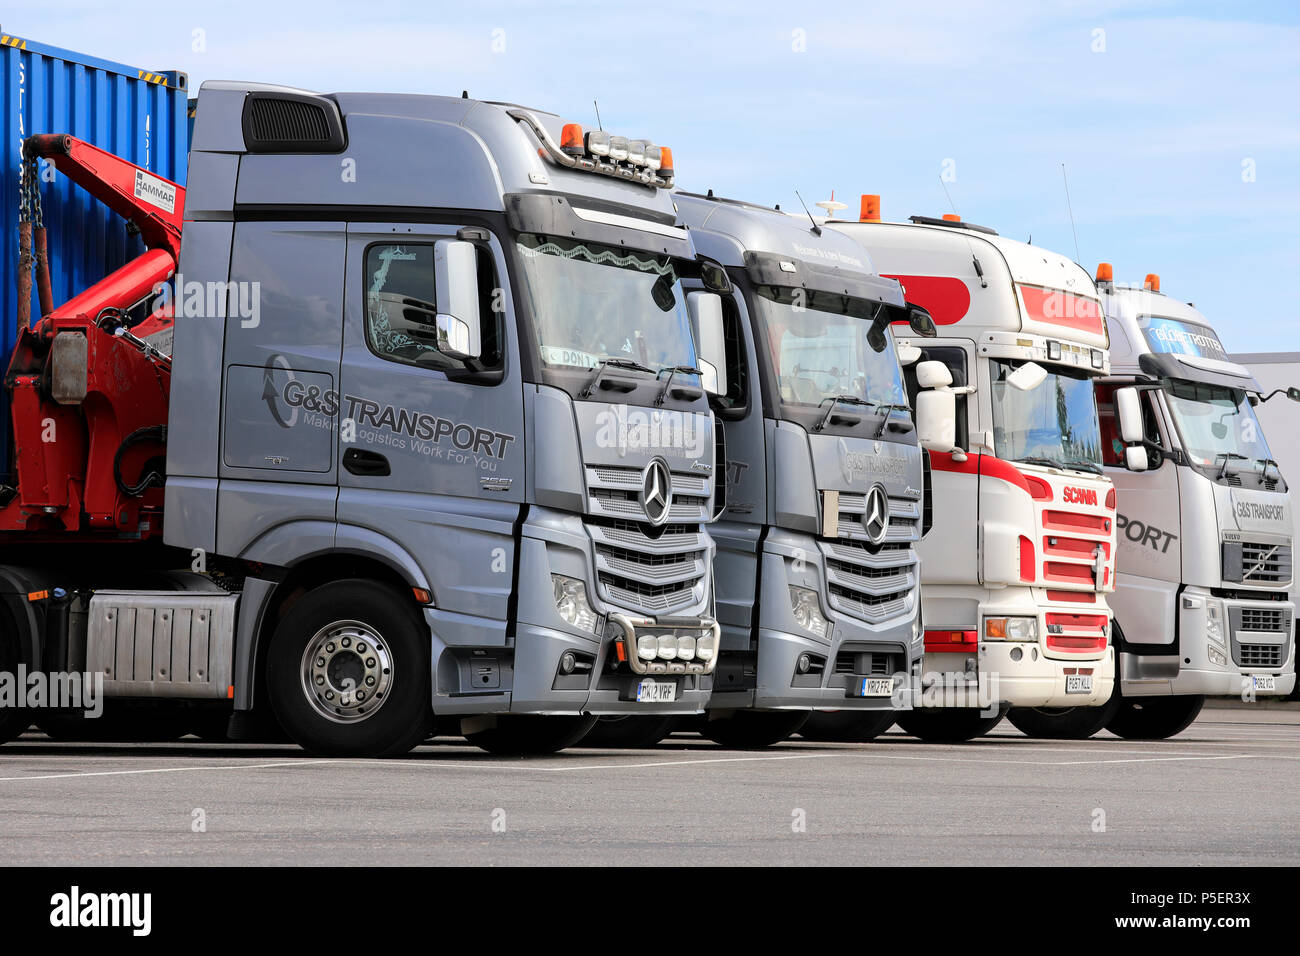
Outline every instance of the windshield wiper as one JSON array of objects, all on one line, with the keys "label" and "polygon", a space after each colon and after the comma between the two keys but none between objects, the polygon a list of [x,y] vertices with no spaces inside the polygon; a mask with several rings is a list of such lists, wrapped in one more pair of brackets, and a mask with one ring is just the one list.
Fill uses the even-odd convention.
[{"label": "windshield wiper", "polygon": [[882,415],[880,422],[875,433],[874,437],[878,438],[882,436],[889,421],[892,411],[908,411],[910,407],[904,404],[890,403],[872,403]]},{"label": "windshield wiper", "polygon": [[606,370],[611,367],[630,370],[641,371],[653,375],[657,375],[656,370],[633,360],[620,357],[611,357],[600,361],[595,374],[588,384],[579,395],[580,398],[589,398],[599,384]]},{"label": "windshield wiper", "polygon": [[855,405],[863,407],[871,407],[876,403],[851,395],[839,395],[825,397],[818,405],[819,409],[823,404],[830,403],[826,413],[820,422],[813,427],[814,432],[820,432],[825,428],[834,412],[836,405],[840,403]]},{"label": "windshield wiper", "polygon": [[1215,462],[1221,457],[1225,460],[1217,478],[1222,479],[1227,478],[1227,472],[1229,464],[1234,460],[1240,460],[1244,461],[1248,460],[1246,456],[1233,452],[1225,452],[1215,455]]},{"label": "windshield wiper", "polygon": [[1046,466],[1064,470],[1065,464],[1054,459],[1043,456],[1025,456],[1014,460],[1022,463]]},{"label": "windshield wiper", "polygon": [[1099,475],[1103,474],[1102,468],[1094,462],[1088,460],[1078,459],[1070,459],[1063,462],[1066,466],[1075,468]]},{"label": "windshield wiper", "polygon": [[665,372],[669,373],[667,380],[655,400],[655,406],[661,406],[666,399],[675,374],[688,374],[702,376],[702,372],[698,368],[684,365],[664,366],[656,374],[656,379]]}]

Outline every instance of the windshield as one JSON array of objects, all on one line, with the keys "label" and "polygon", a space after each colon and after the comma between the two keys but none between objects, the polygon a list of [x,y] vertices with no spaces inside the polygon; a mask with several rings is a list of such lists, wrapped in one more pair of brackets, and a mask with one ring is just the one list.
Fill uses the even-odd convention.
[{"label": "windshield", "polygon": [[1000,459],[1101,472],[1101,435],[1092,382],[1087,375],[1043,365],[1047,377],[1037,387],[1021,392],[1005,380],[1023,363],[992,359],[992,403],[996,454]]},{"label": "windshield", "polygon": [[1166,393],[1169,406],[1185,450],[1194,465],[1222,468],[1226,463],[1241,462],[1256,470],[1271,460],[1271,453],[1257,419],[1244,391],[1188,382],[1172,382]]},{"label": "windshield", "polygon": [[531,302],[542,362],[548,365],[595,368],[604,360],[615,359],[634,362],[656,371],[671,366],[696,367],[696,354],[684,298],[673,260],[666,256],[525,233],[517,242],[524,268],[526,294]]},{"label": "windshield", "polygon": [[891,341],[886,337],[886,347],[877,353],[867,341],[867,333],[879,304],[833,294],[760,286],[758,304],[783,404],[817,407],[827,399],[845,395],[878,405],[907,405],[900,367]]}]

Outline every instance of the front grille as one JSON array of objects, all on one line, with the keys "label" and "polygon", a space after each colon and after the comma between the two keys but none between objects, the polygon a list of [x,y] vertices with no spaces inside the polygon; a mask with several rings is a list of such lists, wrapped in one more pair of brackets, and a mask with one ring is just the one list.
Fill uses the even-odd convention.
[{"label": "front grille", "polygon": [[1240,621],[1238,628],[1243,631],[1262,632],[1287,632],[1289,614],[1281,609],[1258,607],[1241,607],[1240,612]]},{"label": "front grille", "polygon": [[1290,581],[1292,572],[1292,552],[1290,546],[1269,544],[1257,542],[1242,542],[1242,582],[1269,583],[1286,583]]},{"label": "front grille", "polygon": [[[920,503],[909,499],[889,498],[890,524],[885,543],[909,543],[919,541],[922,514]],[[866,495],[861,493],[840,492],[837,531],[837,537],[858,540],[867,540],[866,530],[861,523],[866,509]]]},{"label": "front grille", "polygon": [[[911,544],[919,538],[920,507],[918,502],[901,499],[890,499],[891,527],[885,543],[875,547],[867,544],[865,531],[859,519],[865,505],[865,495],[840,493],[840,536],[836,539],[819,541],[825,562],[828,585],[828,598],[832,608],[850,616],[871,623],[882,623],[905,612],[908,596],[918,584],[916,557]],[[846,516],[858,515],[850,521]]]},{"label": "front grille", "polygon": [[1269,668],[1280,667],[1283,662],[1283,645],[1275,644],[1239,644],[1237,648],[1237,665],[1245,667],[1262,667]]},{"label": "front grille", "polygon": [[864,652],[848,650],[837,653],[833,673],[847,675],[878,677],[892,676],[903,669],[901,655],[876,651]]},{"label": "front grille", "polygon": [[611,466],[587,467],[588,492],[593,514],[586,522],[595,547],[597,585],[601,598],[621,608],[649,615],[663,615],[698,604],[705,596],[700,586],[708,571],[709,540],[700,523],[708,519],[711,478],[685,472],[671,472],[672,496],[666,524],[657,527],[648,523],[640,498],[644,470]]}]

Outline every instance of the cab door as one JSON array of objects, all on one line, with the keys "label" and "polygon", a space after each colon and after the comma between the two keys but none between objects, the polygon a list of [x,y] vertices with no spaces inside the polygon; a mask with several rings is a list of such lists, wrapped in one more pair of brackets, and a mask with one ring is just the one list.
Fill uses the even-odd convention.
[{"label": "cab door", "polygon": [[[1166,455],[1159,458],[1149,454],[1150,466],[1146,472],[1130,472],[1124,466],[1113,396],[1119,385],[1097,385],[1097,398],[1103,438],[1103,464],[1116,489],[1116,530],[1117,534],[1116,591],[1107,598],[1127,644],[1136,646],[1132,649],[1154,653],[1176,653],[1177,594],[1182,577],[1179,481],[1175,462]],[[1146,439],[1165,449],[1171,448],[1168,429],[1162,418],[1154,390],[1140,392]]]},{"label": "cab door", "polygon": [[344,329],[338,409],[338,537],[341,550],[379,540],[398,555],[394,561],[413,561],[432,593],[439,634],[449,644],[504,645],[516,554],[513,531],[525,494],[523,391],[506,262],[500,241],[481,227],[470,231],[477,248],[482,355],[478,361],[454,360],[436,349],[434,243],[457,238],[458,225],[350,224],[348,228]]}]

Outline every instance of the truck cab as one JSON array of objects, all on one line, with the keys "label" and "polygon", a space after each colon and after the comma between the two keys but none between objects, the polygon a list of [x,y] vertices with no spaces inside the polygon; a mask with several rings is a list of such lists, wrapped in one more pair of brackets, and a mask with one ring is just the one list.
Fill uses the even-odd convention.
[{"label": "truck cab", "polygon": [[1120,697],[1109,729],[1127,736],[1154,738],[1174,735],[1194,720],[1206,696],[1230,696],[1250,700],[1287,695],[1295,685],[1292,547],[1294,527],[1288,484],[1256,414],[1260,401],[1300,400],[1300,390],[1282,388],[1267,394],[1248,367],[1231,360],[1209,320],[1193,306],[1161,293],[1159,277],[1150,273],[1141,285],[1117,285],[1110,264],[1102,263],[1097,276],[1111,337],[1111,375],[1096,385],[1103,435],[1103,465],[1118,489],[1119,571],[1115,593],[1111,597],[1119,655]]},{"label": "truck cab", "polygon": [[[123,660],[105,683],[108,696],[230,701],[236,715],[271,710],[292,738],[316,753],[399,753],[437,726],[496,752],[547,752],[580,740],[599,714],[696,714],[708,701],[718,648],[712,568],[715,435],[695,329],[710,335],[708,296],[695,301],[708,315],[693,322],[682,283],[698,273],[695,248],[673,208],[671,150],[582,127],[540,110],[462,98],[368,93],[326,94],[246,83],[206,83],[198,96],[179,258],[169,310],[171,401],[150,439],[165,445],[165,488],[146,528],[110,528],[163,542],[161,559],[195,571],[195,597],[160,592],[144,580],[103,591],[103,569],[73,561],[76,535],[95,537],[70,512],[68,543],[43,567],[17,569],[89,604],[70,642],[87,661]],[[161,662],[181,652],[181,638],[118,630],[113,621],[174,619],[206,602],[205,665],[179,672]],[[20,516],[38,489],[29,480],[5,507]],[[87,467],[104,474],[103,447],[91,444]],[[98,344],[101,330],[92,320],[82,331]],[[133,347],[120,335],[102,349]]]},{"label": "truck cab", "polygon": [[896,281],[876,275],[870,256],[842,235],[799,217],[757,205],[676,191],[675,200],[701,257],[716,265],[697,286],[720,292],[726,341],[725,385],[713,399],[723,436],[725,485],[719,519],[710,529],[718,548],[715,564],[722,643],[704,734],[725,744],[762,746],[798,730],[814,711],[839,712],[822,732],[868,739],[893,723],[893,704],[917,669],[921,652],[919,544],[928,514],[924,463],[889,329],[897,321],[913,322],[922,332],[933,331],[923,310],[909,308]]},{"label": "truck cab", "polygon": [[866,196],[860,222],[827,222],[868,252],[880,273],[900,281],[908,301],[927,308],[939,330],[935,339],[898,338],[921,442],[930,451],[934,533],[921,542],[925,672],[910,709],[899,712],[899,727],[926,740],[965,740],[991,730],[1009,708],[1096,708],[1110,698],[1115,667],[1106,594],[1114,588],[1115,498],[1111,481],[1102,472],[1100,427],[1091,382],[1108,371],[1106,330],[1091,276],[1063,256],[1000,237],[992,229],[951,218],[912,217],[906,224],[880,221],[878,196]]}]

